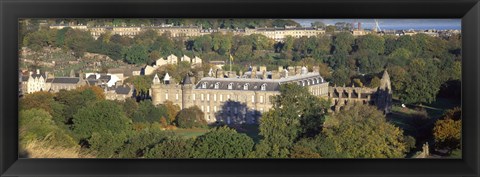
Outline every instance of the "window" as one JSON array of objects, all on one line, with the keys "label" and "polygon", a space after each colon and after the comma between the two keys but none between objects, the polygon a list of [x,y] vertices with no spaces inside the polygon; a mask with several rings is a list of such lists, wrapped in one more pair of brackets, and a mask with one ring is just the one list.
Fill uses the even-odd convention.
[{"label": "window", "polygon": [[227,95],[227,99],[229,100],[230,99],[230,95]]},{"label": "window", "polygon": [[219,89],[219,84],[221,83],[218,82],[216,83],[215,84],[214,88],[217,89]]},{"label": "window", "polygon": [[260,103],[263,103],[264,101],[264,100],[263,96],[260,96]]},{"label": "window", "polygon": [[207,82],[203,82],[202,84],[202,88],[206,88],[207,86]]},{"label": "window", "polygon": [[261,90],[264,91],[266,90],[266,84],[262,84],[261,86]]},{"label": "window", "polygon": [[254,102],[255,104],[255,97],[256,96],[252,95],[252,100],[251,98],[253,104]]},{"label": "window", "polygon": [[179,96],[177,92],[176,94],[176,100],[180,99],[179,98]]},{"label": "window", "polygon": [[244,85],[244,90],[248,90],[249,84],[247,83],[245,84]]},{"label": "window", "polygon": [[238,110],[236,106],[234,109],[234,114],[237,114]]},{"label": "window", "polygon": [[207,101],[210,101],[209,96],[211,95],[207,94]]},{"label": "window", "polygon": [[204,110],[204,106],[202,104],[201,109],[203,112]]},{"label": "window", "polygon": [[214,101],[217,101],[217,97],[215,93],[214,96]]},{"label": "window", "polygon": [[220,94],[220,99],[221,103],[223,100],[223,96],[224,95]]},{"label": "window", "polygon": [[214,112],[217,112],[217,106],[214,106]]},{"label": "window", "polygon": [[233,89],[233,83],[229,83],[228,85],[228,89],[231,90]]},{"label": "window", "polygon": [[204,99],[204,94],[202,92],[201,97],[202,102]]},{"label": "window", "polygon": [[165,94],[165,99],[168,100],[168,93]]},{"label": "window", "polygon": [[210,111],[210,106],[207,106],[207,113],[211,112]]},{"label": "window", "polygon": [[197,94],[193,94],[193,101],[195,101],[196,97],[195,95]]}]

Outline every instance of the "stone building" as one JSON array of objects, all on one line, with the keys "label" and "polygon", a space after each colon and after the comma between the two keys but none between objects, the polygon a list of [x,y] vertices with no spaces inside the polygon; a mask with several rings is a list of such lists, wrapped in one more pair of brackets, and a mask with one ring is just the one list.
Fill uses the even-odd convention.
[{"label": "stone building", "polygon": [[283,42],[287,36],[290,36],[295,38],[306,37],[316,36],[321,34],[325,34],[325,30],[320,28],[312,27],[302,27],[290,26],[287,26],[283,27],[277,27],[269,28],[269,27],[250,29],[246,28],[245,31],[245,35],[256,34],[261,34],[271,39],[273,39],[277,42]]},{"label": "stone building", "polygon": [[87,85],[87,82],[82,78],[84,77],[56,77],[48,79],[47,78],[47,83],[48,87],[47,88],[49,92],[58,92],[61,90],[72,90],[82,86]]},{"label": "stone building", "polygon": [[257,123],[261,113],[269,110],[272,106],[270,100],[272,96],[280,94],[279,89],[280,84],[293,83],[308,87],[310,91],[313,95],[327,97],[328,93],[328,84],[319,73],[313,72],[308,72],[306,67],[301,67],[298,75],[287,76],[279,79],[272,79],[271,72],[267,72],[265,67],[263,71],[255,68],[238,77],[232,77],[228,78],[222,77],[205,77],[200,79],[196,84],[192,82],[190,77],[186,76],[182,82],[177,82],[171,79],[167,73],[162,82],[156,74],[152,85],[152,100],[153,104],[160,104],[166,101],[171,101],[175,104],[179,105],[182,109],[197,105],[205,114],[205,120],[210,123],[217,122],[224,122],[228,124],[251,123]]},{"label": "stone building", "polygon": [[31,70],[27,76],[22,75],[22,73],[20,73],[20,79],[21,77],[20,84],[20,94],[27,94],[40,91],[47,91],[47,84],[48,72],[40,73],[41,72],[38,68],[34,74]]},{"label": "stone building", "polygon": [[133,97],[134,91],[133,93],[134,89],[129,85],[124,85],[120,86],[116,86],[110,87],[105,88],[105,98],[108,100],[115,100],[124,101],[125,99]]},{"label": "stone building", "polygon": [[318,72],[318,67],[313,67],[313,72],[309,72],[307,68],[298,66],[285,69],[281,66],[278,71],[267,71],[265,67],[253,67],[248,71],[239,75],[234,74],[221,71],[210,72],[208,77],[204,77],[194,84],[188,75],[180,82],[174,81],[167,72],[162,81],[159,76],[155,75],[151,89],[151,94],[153,105],[161,104],[166,101],[170,101],[178,105],[183,109],[193,106],[198,106],[205,114],[205,120],[210,123],[217,122],[223,122],[229,124],[256,123],[263,112],[267,111],[272,108],[271,97],[280,94],[279,87],[282,84],[293,83],[306,87],[313,95],[331,100],[331,111],[336,112],[341,111],[343,107],[348,104],[358,103],[374,105],[385,113],[390,113],[392,95],[390,79],[387,71],[384,71],[379,88],[342,87],[330,86]]}]

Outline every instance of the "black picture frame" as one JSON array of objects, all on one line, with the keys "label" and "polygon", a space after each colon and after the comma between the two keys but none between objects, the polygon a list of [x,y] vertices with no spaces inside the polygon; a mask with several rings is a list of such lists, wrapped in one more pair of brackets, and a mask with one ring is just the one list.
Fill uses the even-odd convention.
[{"label": "black picture frame", "polygon": [[[479,82],[480,4],[478,0],[332,0],[302,0],[298,1],[264,0],[163,0],[157,1],[143,0],[139,1],[131,0],[61,0],[0,0],[1,38],[0,81],[1,90],[0,95],[0,176],[479,176],[479,101]],[[18,18],[185,18],[191,17],[198,18],[461,18],[463,39],[462,88],[463,134],[462,133],[463,159],[294,159],[177,159],[173,160],[147,159],[18,159],[18,76]]]}]

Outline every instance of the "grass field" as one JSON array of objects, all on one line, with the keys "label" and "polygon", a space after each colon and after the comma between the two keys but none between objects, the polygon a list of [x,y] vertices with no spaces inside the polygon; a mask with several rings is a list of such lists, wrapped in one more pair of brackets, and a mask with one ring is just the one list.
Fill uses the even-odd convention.
[{"label": "grass field", "polygon": [[442,98],[437,98],[436,101],[430,104],[418,105],[408,105],[405,108],[401,107],[401,103],[397,102],[392,106],[392,112],[387,115],[387,120],[393,124],[400,128],[404,131],[406,135],[413,136],[417,141],[417,146],[420,147],[424,142],[429,141],[430,144],[432,144],[432,132],[434,124],[439,118],[441,118],[446,110],[451,109],[457,106],[460,106],[460,102],[458,101]]}]

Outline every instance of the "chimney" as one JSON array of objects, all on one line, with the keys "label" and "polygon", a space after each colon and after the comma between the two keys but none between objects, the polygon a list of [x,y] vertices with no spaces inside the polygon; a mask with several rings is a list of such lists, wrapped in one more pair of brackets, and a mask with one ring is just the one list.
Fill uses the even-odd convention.
[{"label": "chimney", "polygon": [[38,69],[36,69],[36,74],[39,75],[40,74],[40,70]]}]

